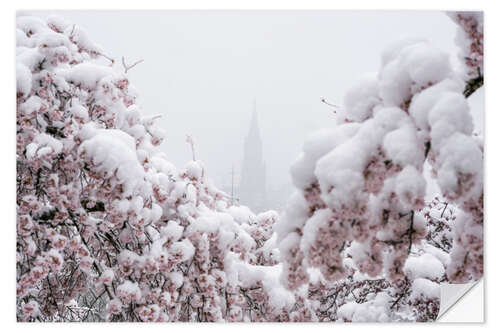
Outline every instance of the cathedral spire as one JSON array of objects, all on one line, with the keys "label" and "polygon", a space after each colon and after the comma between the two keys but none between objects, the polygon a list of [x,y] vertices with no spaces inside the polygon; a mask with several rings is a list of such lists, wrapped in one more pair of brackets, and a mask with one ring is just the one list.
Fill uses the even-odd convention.
[{"label": "cathedral spire", "polygon": [[266,200],[265,166],[262,154],[262,142],[258,122],[258,117],[256,104],[256,100],[254,100],[249,130],[245,140],[244,149],[244,153],[242,170],[240,187],[239,188],[241,203],[255,210],[264,209]]},{"label": "cathedral spire", "polygon": [[[256,100],[254,100],[254,104],[251,119],[249,131],[246,139],[245,146],[245,150],[258,150],[259,153],[254,157],[262,159],[261,153],[262,151],[262,144],[258,122],[258,116],[256,106]],[[255,147],[247,147],[247,143],[248,145],[252,145]]]}]

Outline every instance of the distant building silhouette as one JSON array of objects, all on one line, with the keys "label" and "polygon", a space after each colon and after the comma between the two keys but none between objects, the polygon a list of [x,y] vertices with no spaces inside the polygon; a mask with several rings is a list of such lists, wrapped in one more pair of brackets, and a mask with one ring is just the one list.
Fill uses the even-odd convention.
[{"label": "distant building silhouette", "polygon": [[254,102],[254,109],[252,115],[249,131],[244,144],[244,152],[241,177],[240,176],[239,195],[240,203],[249,207],[256,212],[261,211],[267,208],[266,199],[266,179],[265,164],[263,160],[262,149],[262,141],[260,135],[255,100]]}]

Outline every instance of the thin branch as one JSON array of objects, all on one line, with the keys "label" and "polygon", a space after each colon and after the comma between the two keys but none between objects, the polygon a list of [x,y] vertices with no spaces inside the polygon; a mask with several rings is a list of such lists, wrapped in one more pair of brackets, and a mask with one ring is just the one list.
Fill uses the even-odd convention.
[{"label": "thin branch", "polygon": [[69,36],[70,40],[73,36],[73,34],[75,30],[76,24],[73,24],[72,29]]},{"label": "thin branch", "polygon": [[110,61],[112,65],[115,63],[115,60],[108,56],[103,53],[99,53],[99,55],[103,56],[105,58]]},{"label": "thin branch", "polygon": [[466,82],[466,86],[463,92],[463,95],[467,98],[473,94],[478,89],[483,86],[484,82],[484,78],[479,68],[478,69],[478,76],[474,78],[473,78]]},{"label": "thin branch", "polygon": [[412,209],[411,213],[410,222],[409,235],[409,239],[408,256],[411,252],[411,250],[413,239],[412,240],[413,233],[414,215],[414,212]]},{"label": "thin branch", "polygon": [[127,65],[125,61],[125,59],[122,55],[122,64],[124,68],[126,74],[130,69],[131,69],[140,63],[144,61],[144,59],[141,59],[137,61],[131,65]]},{"label": "thin branch", "polygon": [[196,161],[195,154],[195,146],[194,141],[191,135],[186,135],[186,142],[189,144],[191,148],[193,161]]},{"label": "thin branch", "polygon": [[321,98],[321,102],[329,106],[330,107],[335,109],[335,110],[332,111],[335,113],[336,113],[336,109],[337,109],[339,109],[339,106],[336,105],[328,102],[325,98]]},{"label": "thin branch", "polygon": [[401,294],[395,302],[394,301],[390,308],[392,310],[406,294],[408,290],[408,284],[406,284],[405,288]]},{"label": "thin branch", "polygon": [[441,218],[442,218],[448,206],[448,203],[446,203],[445,207],[443,209],[441,214]]},{"label": "thin branch", "polygon": [[154,121],[158,119],[162,118],[163,115],[162,114],[158,114],[156,115],[155,115],[143,118],[144,119],[146,119],[148,121]]}]

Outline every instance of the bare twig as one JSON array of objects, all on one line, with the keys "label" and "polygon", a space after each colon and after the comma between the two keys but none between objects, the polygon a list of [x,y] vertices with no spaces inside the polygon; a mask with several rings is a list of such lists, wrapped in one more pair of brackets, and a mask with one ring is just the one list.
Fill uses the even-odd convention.
[{"label": "bare twig", "polygon": [[69,36],[70,40],[73,36],[73,34],[75,30],[76,24],[73,24],[72,29]]},{"label": "bare twig", "polygon": [[444,208],[443,209],[441,214],[441,218],[442,218],[448,206],[448,203],[446,203]]},{"label": "bare twig", "polygon": [[413,233],[414,215],[414,212],[412,209],[411,213],[410,222],[409,235],[409,239],[408,256],[411,252],[411,250],[413,239],[412,240]]},{"label": "bare twig", "polygon": [[115,63],[115,60],[108,56],[102,53],[99,53],[99,55],[103,56],[105,58],[110,61],[112,65]]},{"label": "bare twig", "polygon": [[193,139],[191,135],[186,135],[186,142],[191,145],[190,146],[192,151],[192,155],[193,161],[196,161],[195,154],[195,147]]},{"label": "bare twig", "polygon": [[155,115],[147,117],[147,120],[150,121],[154,121],[154,120],[162,118],[163,115],[162,114],[159,114]]},{"label": "bare twig", "polygon": [[396,301],[391,305],[390,309],[393,309],[406,294],[409,288],[408,289],[409,285],[407,283],[403,291]]},{"label": "bare twig", "polygon": [[125,59],[126,58],[122,57],[122,64],[124,68],[126,74],[131,68],[133,68],[134,67],[140,63],[144,61],[144,59],[141,59],[137,61],[131,65],[127,65],[125,61]]},{"label": "bare twig", "polygon": [[336,110],[339,109],[339,106],[336,105],[328,102],[325,98],[321,98],[321,102],[335,109],[333,112],[336,113]]}]

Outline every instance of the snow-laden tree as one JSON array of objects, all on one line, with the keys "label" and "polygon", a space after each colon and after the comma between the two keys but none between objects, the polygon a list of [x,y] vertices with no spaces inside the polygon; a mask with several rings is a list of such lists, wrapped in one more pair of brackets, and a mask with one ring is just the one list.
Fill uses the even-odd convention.
[{"label": "snow-laden tree", "polygon": [[[309,299],[309,309],[330,320],[365,321],[392,320],[428,320],[437,314],[439,307],[439,289],[437,283],[441,281],[464,282],[480,279],[483,271],[483,141],[473,134],[473,122],[466,98],[483,84],[483,34],[482,13],[461,12],[449,14],[458,25],[457,39],[463,68],[453,69],[447,54],[423,40],[407,40],[394,44],[384,51],[379,72],[362,80],[348,91],[345,97],[345,108],[338,112],[336,127],[314,133],[304,144],[303,152],[291,168],[293,182],[297,188],[277,226],[278,241],[284,268],[282,279],[286,286],[300,295],[331,295],[325,310]],[[425,209],[426,188],[430,182],[437,184],[447,206],[456,208],[456,217],[441,222],[439,231],[429,222],[434,221]],[[429,236],[442,236],[443,229],[448,229],[452,233],[432,242]],[[338,300],[349,294],[352,300],[339,307]],[[424,171],[430,165],[433,177],[425,177]],[[404,311],[405,305],[418,311]]]},{"label": "snow-laden tree", "polygon": [[296,290],[296,295],[307,300],[303,309],[303,313],[314,313],[318,321],[431,321],[435,319],[439,311],[439,283],[448,282],[444,269],[450,260],[449,254],[451,234],[449,225],[455,218],[454,209],[444,202],[435,197],[421,212],[427,223],[427,231],[426,240],[415,245],[403,269],[405,278],[393,283],[383,275],[372,277],[361,272],[353,260],[353,254],[357,251],[356,245],[352,246],[346,244],[344,263],[346,273],[344,278],[333,281],[326,280],[319,269],[308,267],[310,277],[309,283],[300,287]]},{"label": "snow-laden tree", "polygon": [[[447,56],[423,41],[403,42],[386,51],[379,76],[365,80],[346,94],[346,106],[336,127],[313,135],[291,172],[298,190],[277,226],[278,215],[271,211],[256,215],[245,207],[236,206],[207,179],[202,163],[194,158],[182,169],[176,168],[158,148],[165,135],[154,123],[158,116],[144,116],[126,74],[133,66],[119,66],[88,38],[83,30],[58,18],[17,17],[17,97],[17,316],[22,321],[293,321],[339,320],[344,321],[429,320],[437,314],[440,281],[469,281],[482,275],[482,142],[473,136],[466,97],[482,84],[482,20],[476,13],[451,14],[460,27],[459,39],[465,69],[460,75],[451,68]],[[427,182],[435,181],[443,195],[426,204],[423,200]],[[434,180],[424,177],[424,165],[433,169]]]},{"label": "snow-laden tree", "polygon": [[207,179],[201,162],[193,160],[180,171],[157,148],[165,134],[154,124],[156,117],[143,116],[126,74],[130,67],[121,68],[90,40],[82,29],[53,16],[46,20],[21,15],[17,19],[17,231],[17,297],[18,319],[25,321],[182,321],[255,320],[259,318],[277,318],[294,299],[279,283],[280,266],[275,265],[278,254],[271,237],[277,215],[273,211],[255,215],[245,207],[230,206],[230,200]]}]

